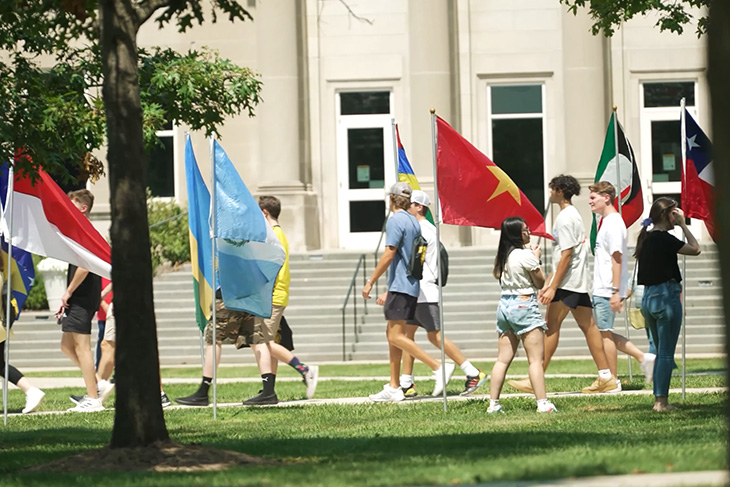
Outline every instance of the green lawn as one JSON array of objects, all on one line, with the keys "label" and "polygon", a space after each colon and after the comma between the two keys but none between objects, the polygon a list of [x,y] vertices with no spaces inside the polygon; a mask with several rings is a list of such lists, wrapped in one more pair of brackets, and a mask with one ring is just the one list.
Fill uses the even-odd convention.
[{"label": "green lawn", "polygon": [[[451,402],[448,414],[443,412],[440,403],[341,405],[265,409],[221,408],[217,421],[212,420],[210,409],[168,410],[165,415],[170,435],[179,442],[196,442],[282,461],[274,466],[238,467],[227,471],[200,473],[92,473],[80,475],[20,472],[24,468],[106,444],[114,417],[111,411],[85,415],[13,417],[0,437],[3,459],[0,463],[0,485],[65,485],[90,484],[122,486],[230,485],[243,486],[427,485],[506,480],[543,479],[643,472],[710,470],[726,468],[726,445],[725,394],[689,395],[679,412],[666,415],[650,412],[650,397],[621,396],[579,397],[556,399],[560,414],[536,415],[532,399],[510,398],[502,400],[507,414],[487,417],[483,401]],[[295,393],[287,387],[283,395]]]},{"label": "green lawn", "polygon": [[[398,404],[327,405],[253,409],[240,407],[219,408],[217,420],[213,420],[210,407],[167,410],[165,415],[171,439],[243,452],[277,461],[276,465],[239,467],[224,471],[193,473],[115,472],[79,474],[31,473],[23,469],[108,444],[114,411],[89,414],[12,416],[0,435],[0,486],[107,484],[117,486],[255,486],[428,485],[557,478],[648,472],[711,470],[726,468],[727,434],[726,393],[688,394],[685,401],[673,393],[670,401],[681,406],[677,413],[659,414],[651,412],[652,395],[555,396],[553,400],[560,412],[552,415],[537,415],[533,398],[502,398],[506,414],[488,417],[484,400],[451,401],[445,414],[440,402],[408,401]],[[724,359],[689,360],[688,371],[693,374],[687,378],[687,388],[725,386]],[[382,389],[382,380],[349,381],[320,381],[317,398],[362,397]],[[387,375],[386,364],[322,366],[322,376]],[[236,403],[257,393],[259,383],[219,384],[219,403]],[[67,395],[83,391],[67,389],[47,389],[47,399],[40,410],[59,411],[71,406]],[[591,378],[548,378],[548,392],[576,391],[591,383]],[[550,373],[594,373],[592,362],[560,360],[551,365]],[[303,399],[304,387],[298,382],[279,382],[276,389],[281,401]],[[169,384],[164,388],[171,398],[192,394],[196,384]],[[221,368],[221,376],[252,376],[258,375],[252,367]],[[199,377],[199,370],[192,369],[163,369],[163,377]],[[23,407],[22,392],[9,390],[9,409],[15,413]],[[624,376],[624,389],[650,389],[639,375],[630,384]],[[461,377],[449,384],[448,393],[459,394],[463,385]],[[526,363],[517,361],[509,372],[526,374]],[[433,386],[432,381],[420,381],[418,391],[428,394]],[[429,375],[422,365],[415,370],[417,375]],[[671,387],[681,387],[676,371]],[[478,393],[488,394],[488,381]],[[293,375],[286,366],[280,375]],[[504,394],[517,392],[505,385]],[[481,363],[488,371],[491,364]]]}]

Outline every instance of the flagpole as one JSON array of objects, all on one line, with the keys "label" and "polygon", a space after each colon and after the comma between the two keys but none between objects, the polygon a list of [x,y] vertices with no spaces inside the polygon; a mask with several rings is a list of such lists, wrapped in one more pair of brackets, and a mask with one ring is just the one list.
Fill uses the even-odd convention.
[{"label": "flagpole", "polygon": [[216,318],[216,296],[217,292],[216,269],[216,241],[215,237],[216,225],[215,198],[216,190],[214,140],[214,136],[210,136],[210,143],[211,177],[211,205],[210,232],[212,255],[211,263],[212,267],[213,306],[212,307],[212,337],[213,351],[212,355],[213,361],[213,420],[217,419],[217,354],[216,329],[217,325]]},{"label": "flagpole", "polygon": [[[683,270],[682,275],[685,280],[683,301],[682,311],[683,309],[682,334],[682,400],[685,400],[686,394],[686,315],[687,293],[686,270],[686,255],[683,255]],[[686,101],[683,97],[680,102],[681,114],[681,146],[682,168],[682,191],[686,191],[686,162],[687,158],[686,143]],[[686,241],[686,235],[683,239]]]},{"label": "flagpole", "polygon": [[[613,123],[615,146],[616,170],[616,179],[617,183],[616,187],[618,199],[618,210],[619,214],[622,218],[622,190],[621,183],[620,162],[619,151],[617,107],[615,104],[612,108],[613,112]],[[626,337],[628,341],[630,337],[629,321],[627,318],[627,310],[624,306],[623,312]],[[629,381],[633,380],[632,373],[632,357],[627,355],[628,365]],[[625,255],[622,255],[622,267],[627,264]],[[619,282],[619,290],[621,287],[621,282]],[[620,276],[624,275],[621,271]]]},{"label": "flagpole", "polygon": [[11,303],[12,293],[11,277],[12,271],[11,266],[12,244],[12,232],[13,220],[12,203],[14,191],[14,167],[13,162],[9,163],[8,178],[8,191],[6,198],[5,212],[7,215],[8,233],[7,237],[8,243],[8,249],[5,267],[7,271],[7,291],[5,311],[5,336],[4,359],[3,398],[3,417],[4,425],[7,425],[8,408],[9,364],[10,332],[11,313],[12,313]]},{"label": "flagpole", "polygon": [[446,362],[444,342],[445,342],[445,325],[443,315],[442,284],[442,280],[440,264],[440,253],[438,247],[440,240],[440,206],[438,192],[437,161],[438,144],[437,135],[436,112],[434,108],[430,108],[431,120],[432,149],[433,163],[434,185],[435,218],[436,236],[437,247],[436,252],[436,266],[438,289],[439,320],[441,337],[440,341],[441,347],[441,360],[442,382],[444,385],[442,393],[443,403],[443,411],[447,412],[446,370],[445,367]]}]

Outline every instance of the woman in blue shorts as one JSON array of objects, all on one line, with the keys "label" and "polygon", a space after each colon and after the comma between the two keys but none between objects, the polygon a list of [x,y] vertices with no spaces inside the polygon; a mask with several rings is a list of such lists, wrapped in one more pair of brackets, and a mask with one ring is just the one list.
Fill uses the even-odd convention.
[{"label": "woman in blue shorts", "polygon": [[501,234],[493,274],[500,282],[502,290],[497,312],[498,350],[498,358],[492,370],[491,379],[490,404],[487,413],[503,412],[499,399],[507,371],[513,359],[520,340],[522,340],[529,364],[529,376],[537,401],[537,411],[541,413],[557,412],[556,408],[546,397],[543,367],[545,322],[538,308],[537,291],[544,285],[545,277],[541,268],[540,251],[539,246],[532,250],[526,247],[530,241],[530,232],[524,220],[518,217],[511,217],[504,220],[501,226]]}]

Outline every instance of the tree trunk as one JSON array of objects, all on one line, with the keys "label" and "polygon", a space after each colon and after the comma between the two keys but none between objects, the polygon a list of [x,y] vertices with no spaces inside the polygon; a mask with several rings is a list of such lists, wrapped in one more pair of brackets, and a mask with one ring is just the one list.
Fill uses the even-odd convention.
[{"label": "tree trunk", "polygon": [[[716,202],[716,220],[721,236],[718,243],[720,258],[726,328],[725,338],[726,342],[725,354],[730,350],[730,333],[728,329],[728,317],[730,317],[730,237],[730,176],[730,138],[726,138],[730,130],[730,1],[720,0],[712,3],[710,14],[710,28],[708,36],[708,76],[711,98],[712,115],[713,161],[717,197]],[[730,381],[730,372],[728,372],[728,381]],[[726,404],[726,412],[730,413]]]},{"label": "tree trunk", "polygon": [[161,406],[159,384],[159,362],[153,299],[151,261],[145,187],[145,172],[146,156],[143,135],[143,123],[139,89],[136,36],[140,24],[132,0],[100,0],[101,34],[101,51],[104,77],[103,96],[107,119],[108,160],[111,197],[112,280],[114,287],[114,304],[117,323],[115,362],[116,400],[115,420],[111,440],[111,448],[141,446],[169,438]]}]

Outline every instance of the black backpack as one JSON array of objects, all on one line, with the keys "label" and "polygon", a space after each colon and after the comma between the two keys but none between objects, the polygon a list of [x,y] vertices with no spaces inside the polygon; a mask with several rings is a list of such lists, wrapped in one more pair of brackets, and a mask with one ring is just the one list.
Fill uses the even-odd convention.
[{"label": "black backpack", "polygon": [[[445,287],[447,283],[448,276],[449,270],[449,256],[447,251],[444,245],[439,241],[439,263],[441,282],[441,287]],[[439,282],[437,277],[437,284]]]},{"label": "black backpack", "polygon": [[413,242],[410,256],[407,271],[408,275],[420,281],[423,276],[423,266],[425,261],[427,248],[427,241],[420,233],[420,228],[419,232],[414,239]]}]

